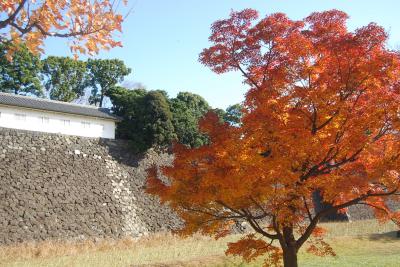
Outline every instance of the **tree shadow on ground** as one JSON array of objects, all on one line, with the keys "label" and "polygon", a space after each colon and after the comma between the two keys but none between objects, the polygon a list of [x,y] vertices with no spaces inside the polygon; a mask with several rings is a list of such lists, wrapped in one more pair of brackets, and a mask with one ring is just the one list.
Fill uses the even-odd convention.
[{"label": "tree shadow on ground", "polygon": [[382,233],[372,234],[368,236],[368,239],[372,241],[400,241],[400,237],[397,235],[399,235],[399,231],[389,231],[391,232]]}]

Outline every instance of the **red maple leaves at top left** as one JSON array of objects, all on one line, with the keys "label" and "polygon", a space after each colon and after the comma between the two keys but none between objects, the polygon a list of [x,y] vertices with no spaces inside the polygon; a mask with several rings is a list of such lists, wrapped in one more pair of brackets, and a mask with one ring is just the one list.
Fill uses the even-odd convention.
[{"label": "red maple leaves at top left", "polygon": [[[44,1],[30,0],[0,0],[0,42],[11,42],[14,46],[24,42],[28,48],[34,53],[43,52],[43,41],[48,37],[62,37],[67,38],[70,49],[75,54],[79,53],[84,54],[94,54],[98,53],[100,49],[108,49],[122,45],[119,41],[114,40],[116,32],[121,32],[121,25],[123,21],[123,16],[117,11],[121,1],[97,0],[48,0]],[[123,0],[121,4],[126,5],[126,0]]]}]

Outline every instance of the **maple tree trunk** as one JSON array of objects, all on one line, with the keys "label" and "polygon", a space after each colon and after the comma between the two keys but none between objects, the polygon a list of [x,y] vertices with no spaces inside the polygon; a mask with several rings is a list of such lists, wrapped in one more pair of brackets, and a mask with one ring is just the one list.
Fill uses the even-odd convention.
[{"label": "maple tree trunk", "polygon": [[283,250],[283,259],[284,267],[296,267],[298,266],[297,259],[297,252],[295,247],[288,247],[284,249]]},{"label": "maple tree trunk", "polygon": [[99,107],[102,107],[103,103],[104,95],[102,92],[100,99]]},{"label": "maple tree trunk", "polygon": [[280,241],[283,252],[283,259],[284,267],[296,267],[298,266],[297,259],[297,250],[295,246],[296,242],[294,235],[293,227],[284,227],[283,230],[283,240]]}]

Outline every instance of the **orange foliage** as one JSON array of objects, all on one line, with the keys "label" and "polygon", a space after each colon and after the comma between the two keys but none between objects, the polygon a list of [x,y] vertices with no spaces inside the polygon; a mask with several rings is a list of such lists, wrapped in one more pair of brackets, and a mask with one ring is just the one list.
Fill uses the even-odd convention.
[{"label": "orange foliage", "polygon": [[306,251],[317,256],[323,257],[324,256],[336,256],[336,253],[333,251],[332,247],[321,238],[316,238],[310,245],[307,249]]},{"label": "orange foliage", "polygon": [[[206,115],[201,122],[201,129],[211,137],[210,145],[192,149],[179,145],[174,147],[175,158],[173,167],[164,168],[163,173],[171,179],[171,184],[165,187],[154,187],[152,192],[160,195],[162,201],[168,202],[185,219],[186,225],[183,234],[190,234],[199,231],[210,234],[218,234],[231,220],[246,221],[261,237],[278,241],[284,256],[296,253],[301,246],[309,240],[310,246],[309,251],[318,255],[334,255],[333,251],[322,239],[323,231],[316,227],[319,220],[328,213],[342,211],[352,205],[367,205],[373,207],[379,220],[400,219],[384,204],[389,198],[395,200],[399,186],[400,126],[399,114],[400,100],[400,56],[398,52],[387,49],[385,45],[387,36],[383,28],[373,23],[350,32],[346,27],[347,14],[337,10],[315,13],[300,21],[294,21],[280,13],[270,15],[256,22],[257,11],[248,9],[234,13],[227,19],[213,23],[210,41],[214,44],[201,53],[200,61],[217,73],[240,71],[250,88],[246,95],[243,120],[240,127],[220,123],[216,115],[211,113]],[[266,253],[263,241],[251,237],[229,245],[228,253],[240,255],[249,260]],[[312,193],[317,190],[321,193],[325,202],[330,203],[334,206],[314,215],[312,208]],[[277,262],[276,253],[272,258]],[[310,239],[313,232],[315,237]]]},{"label": "orange foliage", "polygon": [[121,24],[124,18],[116,11],[120,1],[100,0],[101,1],[83,0],[48,0],[44,1],[28,0],[0,0],[0,28],[4,33],[1,37],[1,41],[9,41],[14,44],[18,44],[24,42],[33,53],[42,52],[43,44],[44,39],[48,37],[64,37],[69,39],[71,51],[76,54],[79,53],[86,53],[91,54],[98,53],[100,49],[108,49],[118,46],[122,46],[120,42],[114,40],[114,32],[118,31],[121,32]]},{"label": "orange foliage", "polygon": [[270,254],[270,257],[278,259],[274,262],[266,262],[265,266],[273,266],[278,265],[280,260],[280,256],[281,252],[277,247],[267,243],[261,239],[256,239],[254,234],[250,234],[236,242],[232,243],[228,243],[228,248],[225,255],[238,255],[242,257],[245,261],[250,262],[260,256],[266,254]]}]

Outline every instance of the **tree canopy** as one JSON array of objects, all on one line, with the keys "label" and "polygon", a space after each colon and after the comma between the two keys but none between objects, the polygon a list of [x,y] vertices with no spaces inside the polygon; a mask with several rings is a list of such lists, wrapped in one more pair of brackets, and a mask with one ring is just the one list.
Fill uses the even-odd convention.
[{"label": "tree canopy", "polygon": [[103,104],[104,98],[109,92],[109,91],[119,83],[123,81],[124,77],[130,74],[131,70],[130,68],[126,67],[123,61],[118,59],[89,59],[87,63],[87,67],[90,74],[90,84],[92,88],[91,96],[89,100],[91,104],[99,105],[101,108]]},{"label": "tree canopy", "polygon": [[224,120],[225,121],[232,125],[240,125],[243,113],[242,115],[242,112],[243,106],[240,104],[235,104],[227,107],[226,111],[223,116]]},{"label": "tree canopy", "polygon": [[28,95],[43,96],[43,90],[40,80],[41,62],[39,58],[28,50],[26,46],[22,45],[20,47],[14,54],[13,62],[7,59],[8,50],[10,49],[10,44],[4,44],[0,43],[0,91],[3,92]]},{"label": "tree canopy", "polygon": [[67,57],[60,57],[50,56],[43,60],[43,68],[42,73],[45,77],[44,85],[46,90],[49,92],[50,99],[59,101],[70,102],[84,95],[86,89],[89,85],[89,76],[87,71],[85,62]]},{"label": "tree canopy", "polygon": [[198,122],[200,118],[204,116],[211,108],[207,102],[200,96],[192,93],[186,92],[179,92],[176,98],[171,99],[171,109],[173,116],[173,124],[179,143],[194,147],[202,146],[208,142],[207,136],[201,133],[198,128]]},{"label": "tree canopy", "polygon": [[[324,229],[317,226],[322,216],[343,210],[352,205],[366,205],[373,209],[377,218],[382,221],[391,220],[400,223],[400,213],[390,210],[386,204],[388,200],[399,201],[400,127],[399,113],[400,95],[400,54],[385,47],[387,35],[382,27],[372,23],[350,32],[346,26],[347,14],[336,10],[314,13],[302,20],[296,21],[281,13],[270,14],[258,21],[258,11],[246,9],[240,12],[232,12],[230,18],[217,21],[213,24],[210,39],[212,45],[201,53],[200,61],[217,73],[240,71],[250,89],[246,94],[240,126],[222,123],[214,113],[208,113],[201,123],[201,130],[210,137],[211,144],[197,148],[190,148],[180,145],[174,145],[175,160],[173,166],[164,168],[161,172],[170,178],[170,184],[165,184],[157,178],[157,169],[149,170],[148,191],[160,196],[161,200],[170,204],[186,222],[182,234],[191,234],[198,231],[220,237],[227,234],[234,220],[246,221],[256,232],[229,244],[226,253],[242,256],[247,262],[264,255],[266,266],[276,265],[297,266],[297,252],[306,244],[308,252],[321,256],[335,255],[333,249],[323,239]],[[318,189],[324,201],[332,205],[314,213],[312,207],[312,195]]]},{"label": "tree canopy", "polygon": [[130,140],[134,152],[142,152],[153,146],[164,146],[170,144],[176,137],[172,123],[172,114],[169,107],[167,98],[164,92],[160,91],[147,91],[144,89],[129,90],[122,87],[114,87],[109,91],[109,96],[113,104],[113,109],[114,113],[123,119],[117,126],[117,137]]},{"label": "tree canopy", "polygon": [[[5,1],[0,1],[0,29],[3,33],[0,37],[0,42],[10,42],[15,45],[25,43],[28,49],[32,52],[43,52],[43,43],[45,38],[54,37],[68,38],[71,51],[75,53],[87,53],[89,54],[98,53],[100,49],[108,49],[118,46],[122,46],[120,42],[115,40],[114,36],[115,32],[121,32],[121,25],[123,21],[123,17],[117,10],[120,0],[115,1],[103,0],[99,1],[85,0],[72,0],[68,1],[64,0],[9,0]],[[121,1],[126,4],[125,0]]]},{"label": "tree canopy", "polygon": [[[200,119],[208,112],[212,109],[205,99],[198,95],[187,92],[181,92],[174,98],[169,98],[166,92],[161,90],[148,91],[144,89],[137,89],[131,90],[118,86],[111,88],[108,94],[113,105],[112,109],[114,113],[122,118],[122,121],[117,124],[117,136],[123,139],[127,139],[131,141],[134,152],[142,152],[151,147],[165,147],[177,142],[188,147],[200,147],[208,144],[209,140],[208,136],[200,131],[198,125]],[[220,110],[219,120],[223,121],[225,110]]]}]

